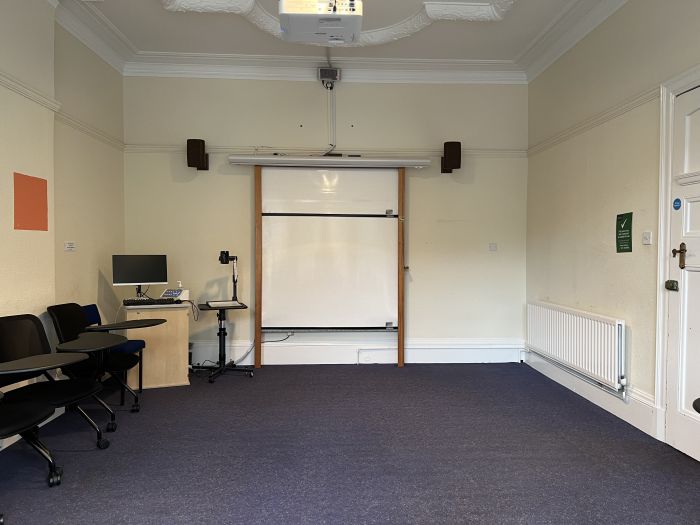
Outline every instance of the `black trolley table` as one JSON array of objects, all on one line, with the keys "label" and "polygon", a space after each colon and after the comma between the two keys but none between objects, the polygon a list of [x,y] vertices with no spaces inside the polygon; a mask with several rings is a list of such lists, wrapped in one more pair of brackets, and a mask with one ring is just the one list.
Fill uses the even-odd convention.
[{"label": "black trolley table", "polygon": [[218,361],[216,365],[206,366],[205,365],[193,366],[193,370],[210,370],[209,381],[212,384],[218,376],[228,372],[241,373],[252,378],[254,375],[253,367],[247,366],[238,366],[233,361],[226,363],[226,356],[225,347],[227,334],[225,324],[227,310],[243,310],[248,308],[246,304],[240,303],[235,304],[210,306],[206,304],[199,304],[198,306],[201,311],[217,311],[218,329],[217,333],[219,350]]}]

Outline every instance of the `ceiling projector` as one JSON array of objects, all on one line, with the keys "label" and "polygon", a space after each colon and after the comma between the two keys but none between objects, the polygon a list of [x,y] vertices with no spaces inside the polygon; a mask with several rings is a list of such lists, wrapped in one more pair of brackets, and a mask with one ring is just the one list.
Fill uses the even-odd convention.
[{"label": "ceiling projector", "polygon": [[356,43],[360,37],[362,21],[362,0],[279,0],[279,16],[282,38],[287,41],[328,46],[351,44]]}]

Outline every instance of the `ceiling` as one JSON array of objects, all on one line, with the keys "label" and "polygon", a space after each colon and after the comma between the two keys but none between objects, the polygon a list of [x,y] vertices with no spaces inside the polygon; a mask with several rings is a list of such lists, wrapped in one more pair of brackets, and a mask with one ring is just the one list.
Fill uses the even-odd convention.
[{"label": "ceiling", "polygon": [[[501,21],[429,20],[424,28],[416,32],[406,30],[424,8],[422,0],[364,0],[363,34],[390,35],[393,41],[379,45],[329,48],[333,65],[343,68],[344,81],[471,83],[527,83],[625,3],[626,0],[485,0],[466,2],[454,0],[436,3],[448,9],[456,5],[505,6]],[[317,67],[326,61],[326,48],[285,42],[258,27],[242,14],[218,12],[175,12],[167,10],[161,0],[59,0],[56,15],[58,23],[125,75],[175,76],[315,80]],[[256,6],[277,17],[277,0],[258,0]],[[225,4],[226,0],[176,0],[198,4]],[[251,2],[231,0],[231,4]]]}]

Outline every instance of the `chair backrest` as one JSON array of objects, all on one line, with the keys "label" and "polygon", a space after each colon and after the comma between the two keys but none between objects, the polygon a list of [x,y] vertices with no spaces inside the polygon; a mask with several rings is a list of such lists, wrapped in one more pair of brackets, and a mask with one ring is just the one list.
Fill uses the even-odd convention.
[{"label": "chair backrest", "polygon": [[83,305],[82,307],[85,314],[88,325],[101,325],[101,317],[98,308],[96,304],[89,304],[87,305]]},{"label": "chair backrest", "polygon": [[59,342],[62,343],[77,339],[79,334],[83,332],[88,325],[87,319],[82,307],[76,303],[67,303],[47,307],[47,310],[53,322]]},{"label": "chair backrest", "polygon": [[[52,352],[42,322],[36,316],[28,314],[0,317],[0,362],[10,361],[27,357]],[[41,373],[30,373],[28,374],[0,376],[0,387],[35,377]]]}]

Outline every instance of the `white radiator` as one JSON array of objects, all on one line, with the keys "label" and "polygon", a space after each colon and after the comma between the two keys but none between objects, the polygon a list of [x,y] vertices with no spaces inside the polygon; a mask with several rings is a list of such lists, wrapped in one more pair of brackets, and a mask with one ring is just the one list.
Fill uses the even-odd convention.
[{"label": "white radiator", "polygon": [[625,321],[546,303],[533,303],[527,305],[527,348],[531,351],[614,393],[623,393],[626,384],[625,367]]}]

